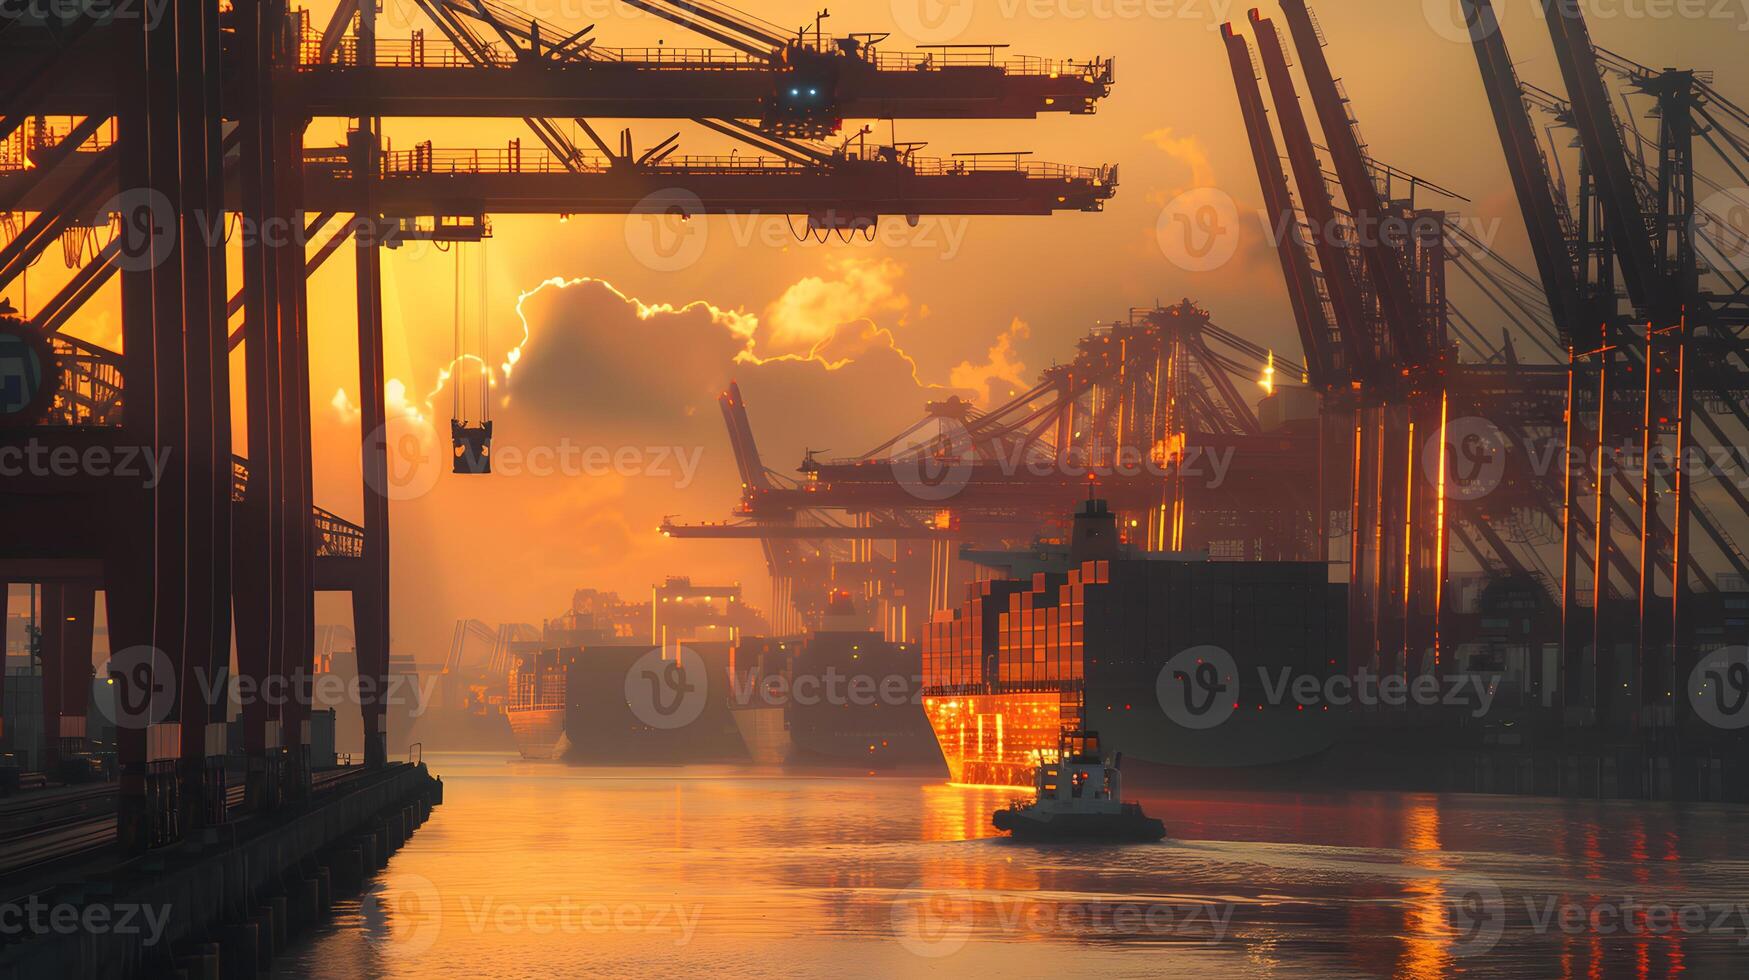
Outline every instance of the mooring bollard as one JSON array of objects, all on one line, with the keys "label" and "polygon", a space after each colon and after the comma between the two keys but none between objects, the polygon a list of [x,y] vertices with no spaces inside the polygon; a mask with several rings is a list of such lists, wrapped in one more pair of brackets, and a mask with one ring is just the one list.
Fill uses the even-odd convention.
[{"label": "mooring bollard", "polygon": [[294,872],[293,876],[288,879],[288,899],[295,902],[296,910],[292,917],[299,931],[309,928],[319,921],[321,913],[316,880]]},{"label": "mooring bollard", "polygon": [[316,867],[314,879],[316,883],[318,912],[321,919],[326,919],[332,911],[333,891],[333,876],[331,868],[326,865]]},{"label": "mooring bollard", "polygon": [[261,958],[258,948],[258,928],[255,922],[247,921],[223,926],[221,930],[221,966],[225,980],[255,980]]},{"label": "mooring bollard", "polygon": [[191,943],[179,954],[174,957],[174,966],[179,973],[193,980],[221,980],[221,957],[219,944],[213,943]]},{"label": "mooring bollard", "polygon": [[334,873],[333,884],[339,893],[354,894],[362,889],[366,863],[362,844],[355,843],[351,846],[341,848],[335,855],[333,869]]},{"label": "mooring bollard", "polygon": [[274,945],[275,926],[274,921],[274,911],[270,903],[257,907],[250,920],[256,934],[257,965],[260,970],[268,969],[276,952]]},{"label": "mooring bollard", "polygon": [[377,838],[373,833],[358,838],[358,844],[362,859],[360,885],[362,890],[364,878],[381,866],[378,856],[380,851]]},{"label": "mooring bollard", "polygon": [[287,948],[290,932],[289,917],[289,904],[284,894],[268,897],[267,902],[272,909],[273,921],[273,944],[272,955],[277,957]]}]

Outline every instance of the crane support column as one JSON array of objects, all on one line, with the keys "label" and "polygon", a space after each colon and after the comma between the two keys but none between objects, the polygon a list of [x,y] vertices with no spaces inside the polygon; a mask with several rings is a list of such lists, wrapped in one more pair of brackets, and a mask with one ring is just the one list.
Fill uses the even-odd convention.
[{"label": "crane support column", "polygon": [[127,87],[117,129],[124,187],[134,192],[123,220],[128,236],[122,286],[124,373],[129,380],[123,432],[136,445],[167,460],[162,477],[152,488],[118,493],[112,515],[132,531],[115,535],[106,560],[105,589],[111,604],[111,645],[121,653],[116,669],[119,842],[126,851],[140,851],[177,839],[191,811],[179,788],[185,728],[204,733],[209,714],[200,692],[204,666],[214,662],[216,637],[229,635],[229,567],[210,561],[219,525],[229,522],[229,465],[214,473],[214,456],[230,457],[229,419],[214,411],[216,347],[223,351],[223,323],[213,323],[213,293],[222,291],[223,248],[204,233],[205,212],[219,190],[209,182],[209,160],[195,150],[218,145],[220,117],[208,108],[205,73],[187,73],[188,64],[216,61],[216,24],[195,0],[176,0],[157,18],[146,18],[122,50],[140,81]]},{"label": "crane support column", "polygon": [[[279,265],[281,319],[281,386],[284,459],[282,465],[287,478],[284,502],[284,541],[286,605],[283,658],[278,672],[286,691],[281,708],[282,731],[286,747],[286,793],[291,799],[306,797],[309,787],[307,720],[310,712],[310,683],[314,662],[314,571],[313,474],[310,438],[310,393],[305,254],[302,238],[294,234],[291,240],[274,249],[274,261]],[[287,149],[277,169],[288,230],[306,227],[297,161],[304,141],[302,120],[283,121],[279,145]]]},{"label": "crane support column", "polygon": [[[271,810],[280,800],[282,744],[277,708],[261,693],[273,684],[283,644],[282,624],[287,614],[283,585],[284,481],[281,444],[280,265],[265,236],[254,236],[243,243],[243,310],[249,475],[237,512],[234,541],[239,680],[254,694],[242,703],[244,748],[248,759],[246,805],[253,811]],[[238,0],[236,11],[239,22],[238,116],[240,131],[239,183],[243,213],[265,218],[284,218],[274,167],[285,154],[275,149],[281,135],[273,124],[269,80],[277,50],[274,43],[285,8],[277,0]]]},{"label": "crane support column", "polygon": [[357,217],[356,247],[361,449],[364,515],[363,572],[351,595],[367,765],[380,766],[387,762],[385,697],[388,683],[389,607],[388,467],[382,332],[381,262],[375,216],[362,214]]},{"label": "crane support column", "polygon": [[95,611],[95,587],[89,582],[66,583],[50,582],[41,587],[41,641],[44,772],[54,773],[63,759],[86,750],[86,724],[92,678],[93,622]]}]

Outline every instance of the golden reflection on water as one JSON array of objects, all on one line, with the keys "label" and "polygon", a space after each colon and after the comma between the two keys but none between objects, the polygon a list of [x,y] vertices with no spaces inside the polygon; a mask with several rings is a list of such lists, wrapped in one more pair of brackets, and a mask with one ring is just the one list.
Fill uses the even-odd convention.
[{"label": "golden reflection on water", "polygon": [[1421,869],[1426,873],[1409,876],[1405,886],[1405,948],[1398,975],[1411,978],[1433,978],[1447,976],[1452,964],[1449,946],[1454,933],[1449,915],[1454,903],[1463,900],[1464,885],[1453,888],[1447,878],[1449,867],[1442,852],[1439,809],[1428,798],[1414,798],[1404,809],[1406,863],[1413,869]]},{"label": "golden reflection on water", "polygon": [[954,841],[997,836],[999,832],[991,825],[991,816],[996,809],[1006,805],[1011,798],[1021,795],[1021,791],[1004,788],[967,787],[945,784],[922,786],[922,838],[927,841]]},{"label": "golden reflection on water", "polygon": [[[1647,891],[1677,894],[1695,879],[1718,894],[1736,887],[1698,871],[1734,855],[1743,824],[1650,811],[1643,821],[1589,808],[1527,810],[1520,801],[1378,794],[1188,793],[1143,797],[1146,808],[1166,821],[1170,839],[1158,845],[1052,848],[995,839],[989,817],[1014,791],[968,788],[917,777],[800,774],[730,768],[584,769],[506,763],[500,756],[434,761],[446,782],[446,802],[393,859],[364,900],[341,904],[331,925],[276,966],[276,975],[330,977],[829,977],[833,980],[922,976],[1277,977],[1443,977],[1458,973],[1515,978],[1703,975],[1740,952],[1729,942],[1697,947],[1695,937],[1674,936],[1602,946],[1595,936],[1509,936],[1499,952],[1453,956],[1452,907],[1474,880],[1530,879],[1538,893]],[[1146,908],[1202,905],[1231,917],[1219,930],[1100,930],[1102,916],[1123,905]]]}]

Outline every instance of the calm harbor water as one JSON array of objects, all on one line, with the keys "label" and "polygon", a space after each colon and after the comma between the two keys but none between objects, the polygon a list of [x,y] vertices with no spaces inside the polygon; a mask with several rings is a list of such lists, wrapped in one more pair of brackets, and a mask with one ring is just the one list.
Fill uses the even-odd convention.
[{"label": "calm harbor water", "polygon": [[1510,977],[1738,977],[1749,975],[1749,812],[1722,808],[1395,794],[1186,793],[1142,796],[1144,807],[1167,822],[1169,840],[1156,845],[1050,848],[996,839],[988,816],[1014,794],[907,777],[803,776],[728,767],[581,769],[482,755],[431,756],[430,765],[444,779],[446,800],[362,897],[339,905],[331,923],[278,961],[278,975],[329,977],[1065,977]]}]

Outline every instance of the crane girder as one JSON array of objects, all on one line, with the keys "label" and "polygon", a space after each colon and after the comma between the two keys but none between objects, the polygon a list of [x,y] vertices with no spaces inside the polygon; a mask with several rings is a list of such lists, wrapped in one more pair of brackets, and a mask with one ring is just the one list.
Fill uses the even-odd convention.
[{"label": "crane girder", "polygon": [[1513,67],[1490,0],[1462,0],[1476,56],[1545,293],[1560,337],[1568,341],[1581,326],[1590,329],[1581,301],[1573,254],[1560,217],[1560,204],[1524,101],[1524,93]]},{"label": "crane girder", "polygon": [[1283,44],[1273,22],[1253,11],[1250,20],[1276,111],[1276,115],[1299,191],[1299,199],[1313,232],[1311,238],[1328,293],[1332,314],[1339,333],[1351,380],[1371,373],[1376,357],[1370,307],[1357,276],[1361,271],[1351,252],[1335,233],[1341,223],[1289,71]]},{"label": "crane girder", "polygon": [[[547,157],[514,149],[435,151],[428,148],[390,154],[383,173],[367,187],[355,179],[343,154],[312,150],[304,167],[304,201],[314,211],[355,212],[365,209],[367,193],[376,211],[390,217],[498,213],[628,214],[639,213],[809,215],[832,219],[926,215],[1044,215],[1062,211],[1099,211],[1116,190],[1116,169],[1030,164],[1000,167],[987,163],[918,160],[915,165],[859,160],[837,161],[831,166],[771,166],[756,160],[731,161],[672,158],[656,166],[575,170]],[[120,190],[112,169],[100,166],[104,153],[77,153],[21,195],[18,204],[24,211],[54,210],[54,203],[73,190],[100,202]],[[1,194],[32,171],[0,172]],[[233,173],[227,197],[238,198]]]},{"label": "crane girder", "polygon": [[1572,119],[1598,192],[1606,220],[1606,232],[1613,246],[1631,302],[1639,309],[1648,310],[1656,303],[1658,267],[1646,212],[1642,209],[1625,143],[1585,20],[1576,0],[1545,0],[1543,7],[1572,110]]},{"label": "crane girder", "polygon": [[1334,327],[1326,316],[1306,242],[1301,233],[1298,212],[1289,189],[1263,103],[1247,40],[1234,32],[1230,24],[1222,24],[1222,32],[1256,168],[1276,240],[1276,246],[1312,384],[1321,388],[1346,383],[1337,373],[1339,350],[1330,342]]},{"label": "crane girder", "polygon": [[1423,330],[1404,252],[1386,241],[1382,231],[1392,219],[1374,180],[1347,105],[1323,51],[1323,39],[1304,0],[1281,0],[1283,8],[1331,157],[1358,233],[1359,247],[1377,292],[1379,305],[1399,366],[1406,368],[1425,366],[1439,352]]}]

